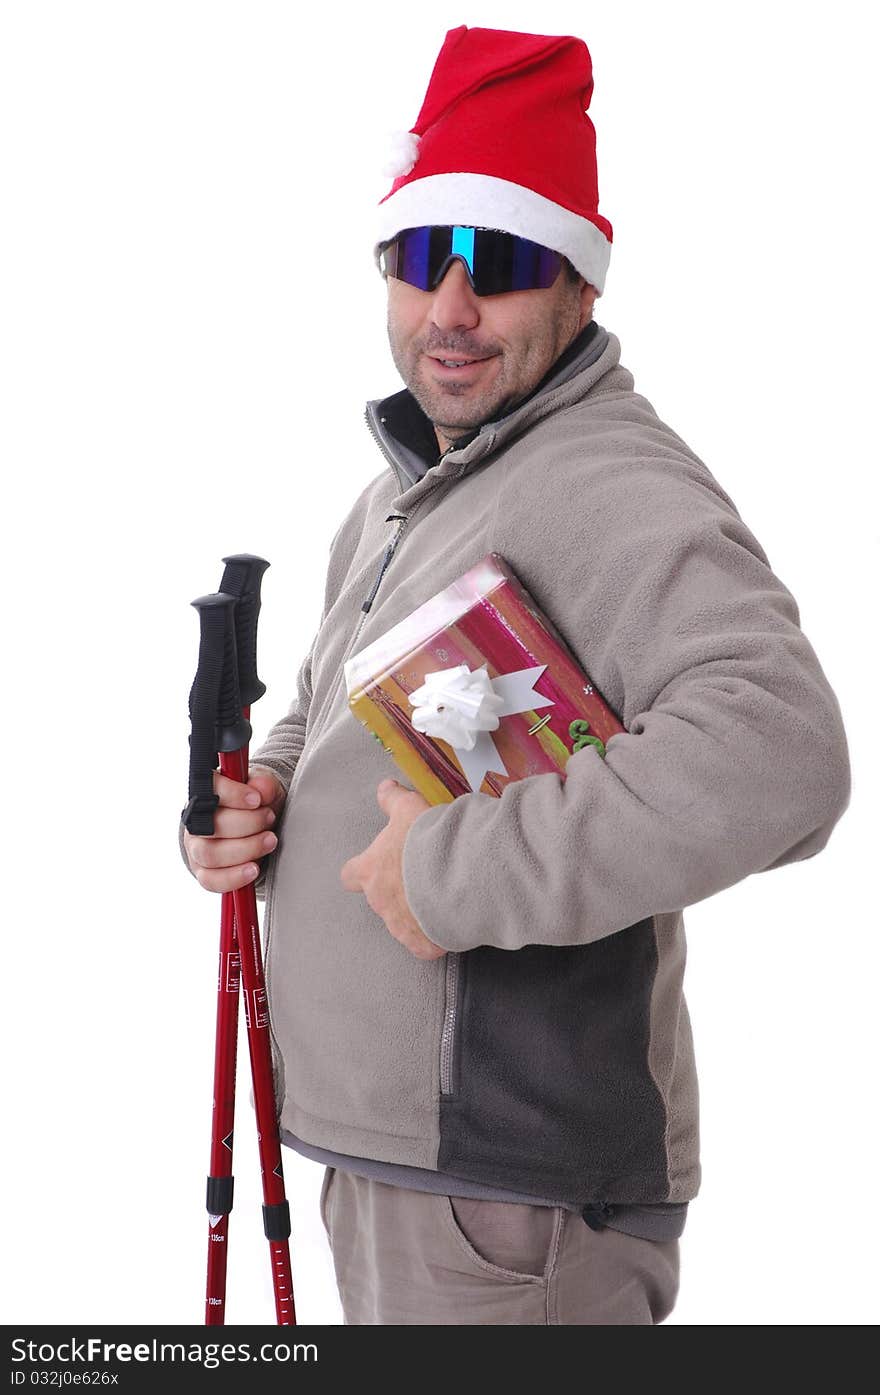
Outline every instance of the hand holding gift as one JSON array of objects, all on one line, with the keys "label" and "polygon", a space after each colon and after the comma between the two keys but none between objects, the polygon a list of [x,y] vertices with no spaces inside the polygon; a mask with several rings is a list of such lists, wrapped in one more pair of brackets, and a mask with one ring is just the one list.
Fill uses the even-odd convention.
[{"label": "hand holding gift", "polygon": [[345,863],[341,870],[341,881],[346,890],[363,892],[373,910],[382,917],[390,934],[417,958],[430,960],[440,958],[447,952],[433,944],[424,933],[409,908],[403,884],[402,865],[403,846],[410,827],[417,817],[431,806],[416,792],[405,788],[392,779],[385,779],[378,785],[377,796],[380,806],[390,822],[365,850]]}]

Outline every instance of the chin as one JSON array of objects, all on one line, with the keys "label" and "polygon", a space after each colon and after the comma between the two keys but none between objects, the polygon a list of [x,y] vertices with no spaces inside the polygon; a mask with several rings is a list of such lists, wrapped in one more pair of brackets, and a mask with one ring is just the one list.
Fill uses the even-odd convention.
[{"label": "chin", "polygon": [[419,403],[433,424],[446,433],[447,429],[462,434],[475,429],[493,417],[494,413],[490,410],[485,412],[473,407],[466,411],[456,412],[454,403],[433,403],[429,405]]},{"label": "chin", "polygon": [[502,398],[477,399],[469,391],[468,386],[452,384],[440,391],[433,385],[427,390],[420,383],[418,391],[410,389],[424,412],[442,430],[444,421],[450,427],[460,432],[465,432],[473,429],[494,417],[503,403]]}]

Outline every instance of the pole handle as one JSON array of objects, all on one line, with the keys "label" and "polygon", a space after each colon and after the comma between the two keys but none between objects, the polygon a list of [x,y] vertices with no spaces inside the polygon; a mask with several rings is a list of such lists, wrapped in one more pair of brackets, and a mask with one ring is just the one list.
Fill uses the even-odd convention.
[{"label": "pole handle", "polygon": [[218,799],[213,790],[213,773],[218,763],[218,753],[238,750],[247,745],[251,734],[250,724],[242,715],[235,646],[235,612],[237,598],[224,592],[198,597],[192,604],[199,614],[200,640],[197,672],[190,693],[189,706],[191,722],[190,749],[189,800],[182,813],[183,825],[195,836],[211,836]]},{"label": "pole handle", "polygon": [[261,600],[261,586],[263,574],[270,565],[267,560],[253,554],[241,553],[222,558],[225,565],[220,591],[235,596],[238,601],[235,614],[235,630],[238,670],[242,705],[248,708],[266,692],[266,686],[257,675],[257,629]]}]

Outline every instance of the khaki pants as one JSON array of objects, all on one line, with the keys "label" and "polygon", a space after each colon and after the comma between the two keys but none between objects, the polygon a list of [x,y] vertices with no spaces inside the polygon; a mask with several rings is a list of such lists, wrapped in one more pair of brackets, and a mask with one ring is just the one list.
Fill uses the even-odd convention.
[{"label": "khaki pants", "polygon": [[679,1240],[660,1242],[632,1237],[610,1228],[593,1231],[578,1214],[560,1208],[442,1196],[386,1184],[327,1167],[321,1191],[320,1210],[330,1243],[345,1325],[658,1325],[672,1312],[679,1283]]}]

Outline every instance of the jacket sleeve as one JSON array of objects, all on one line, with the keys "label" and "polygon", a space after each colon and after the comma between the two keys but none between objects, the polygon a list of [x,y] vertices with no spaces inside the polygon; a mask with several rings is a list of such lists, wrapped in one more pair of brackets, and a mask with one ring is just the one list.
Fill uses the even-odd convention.
[{"label": "jacket sleeve", "polygon": [[249,758],[250,774],[259,768],[268,770],[275,775],[288,792],[300,756],[304,746],[306,729],[312,697],[312,662],[318,635],[316,634],[299,670],[296,683],[296,694],[286,714],[274,723],[262,744]]},{"label": "jacket sleeve", "polygon": [[511,530],[509,560],[526,585],[540,583],[538,602],[554,623],[553,595],[568,595],[564,638],[627,729],[608,740],[604,759],[589,745],[569,757],[565,775],[546,773],[508,783],[499,799],[476,791],[426,811],[411,825],[403,849],[403,877],[408,903],[427,936],[440,947],[457,952],[485,944],[513,950],[529,944],[575,945],[602,938],[653,914],[681,910],[755,873],[813,856],[823,848],[850,799],[849,757],[840,708],[800,624],[797,604],[726,496],[693,479],[642,477],[634,467],[628,488],[600,497],[581,545],[555,554],[553,578],[540,550],[525,544],[520,568]]}]

